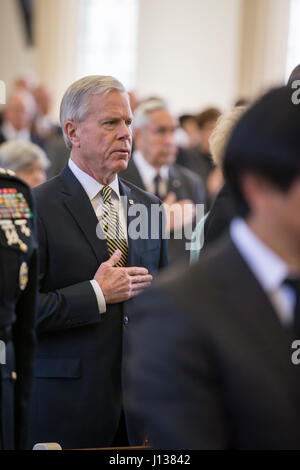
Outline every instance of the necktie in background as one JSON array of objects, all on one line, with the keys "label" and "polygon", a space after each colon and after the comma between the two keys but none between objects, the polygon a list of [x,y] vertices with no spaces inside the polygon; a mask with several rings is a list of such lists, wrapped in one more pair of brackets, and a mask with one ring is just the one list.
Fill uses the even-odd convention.
[{"label": "necktie in background", "polygon": [[106,241],[108,249],[110,256],[118,249],[121,251],[122,255],[119,261],[115,266],[120,267],[126,266],[128,257],[128,247],[126,238],[124,235],[120,222],[118,213],[112,204],[111,195],[112,189],[108,185],[102,188],[101,193],[103,200],[103,214],[102,216],[103,230],[106,234]]},{"label": "necktie in background", "polygon": [[162,179],[159,173],[158,173],[153,180],[154,184],[154,194],[160,199],[162,199],[161,195],[160,186]]},{"label": "necktie in background", "polygon": [[289,286],[294,290],[295,294],[296,301],[294,311],[294,320],[293,325],[298,337],[297,339],[300,339],[300,279],[292,278],[287,278],[283,283]]}]

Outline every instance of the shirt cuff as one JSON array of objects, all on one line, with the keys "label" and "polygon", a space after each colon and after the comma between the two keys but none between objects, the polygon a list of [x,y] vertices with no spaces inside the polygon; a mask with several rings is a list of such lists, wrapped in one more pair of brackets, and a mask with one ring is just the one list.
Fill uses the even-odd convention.
[{"label": "shirt cuff", "polygon": [[97,299],[99,311],[100,314],[102,314],[106,312],[106,302],[101,288],[96,280],[90,280],[90,282],[93,288]]}]

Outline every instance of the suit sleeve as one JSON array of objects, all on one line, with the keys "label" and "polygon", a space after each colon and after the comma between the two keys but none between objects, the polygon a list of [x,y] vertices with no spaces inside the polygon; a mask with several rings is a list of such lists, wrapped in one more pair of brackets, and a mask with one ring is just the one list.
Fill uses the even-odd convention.
[{"label": "suit sleeve", "polygon": [[131,445],[140,444],[143,436],[147,435],[151,445],[157,449],[217,449],[228,448],[227,438],[228,434],[227,423],[220,391],[220,385],[212,355],[210,351],[190,316],[180,310],[174,302],[156,289],[151,289],[140,297],[131,318],[130,332],[130,354],[126,364],[128,377],[127,404],[130,416],[130,427],[129,432]]},{"label": "suit sleeve", "polygon": [[[97,323],[101,320],[96,296],[93,288],[89,280],[82,282],[49,292],[43,292],[40,286],[38,300],[37,328],[39,332],[61,330]],[[42,221],[39,219],[39,235],[40,257],[40,264],[39,285],[42,285],[47,267],[47,239],[45,230]]]}]

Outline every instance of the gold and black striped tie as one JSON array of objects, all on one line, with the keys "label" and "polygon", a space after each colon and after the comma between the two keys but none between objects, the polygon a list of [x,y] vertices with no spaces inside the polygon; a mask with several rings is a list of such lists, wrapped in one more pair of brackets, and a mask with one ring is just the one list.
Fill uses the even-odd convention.
[{"label": "gold and black striped tie", "polygon": [[120,222],[118,213],[112,204],[111,195],[112,190],[110,186],[107,185],[102,188],[101,193],[103,200],[103,213],[102,217],[103,229],[106,234],[106,241],[108,249],[110,256],[118,249],[121,251],[122,255],[119,261],[115,266],[119,267],[126,266],[127,261],[128,257],[128,247],[126,238],[124,235]]}]

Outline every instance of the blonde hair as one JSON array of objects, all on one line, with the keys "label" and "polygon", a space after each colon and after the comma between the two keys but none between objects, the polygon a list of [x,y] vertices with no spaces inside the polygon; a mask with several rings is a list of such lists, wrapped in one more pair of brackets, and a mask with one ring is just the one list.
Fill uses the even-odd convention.
[{"label": "blonde hair", "polygon": [[215,127],[209,139],[210,149],[212,158],[214,162],[218,167],[222,167],[226,146],[228,142],[234,128],[237,123],[246,109],[246,106],[237,106],[228,112],[221,115],[218,119]]}]

